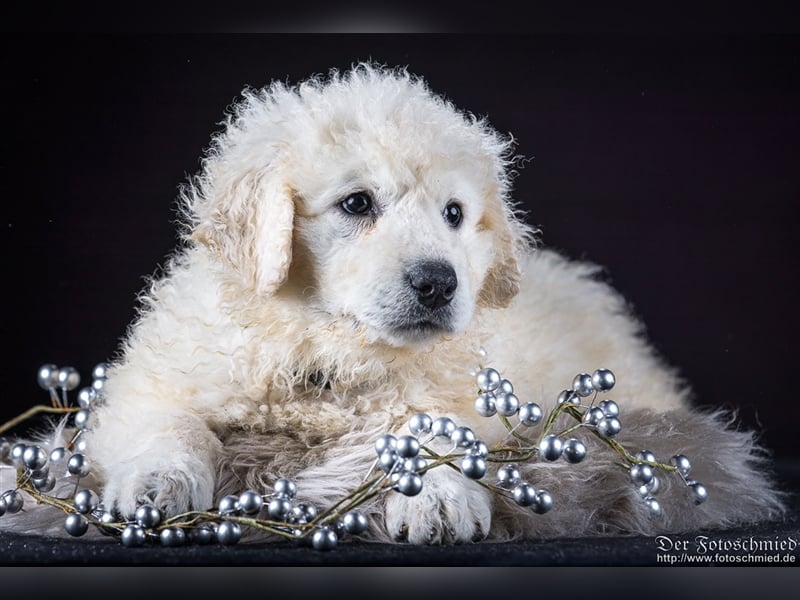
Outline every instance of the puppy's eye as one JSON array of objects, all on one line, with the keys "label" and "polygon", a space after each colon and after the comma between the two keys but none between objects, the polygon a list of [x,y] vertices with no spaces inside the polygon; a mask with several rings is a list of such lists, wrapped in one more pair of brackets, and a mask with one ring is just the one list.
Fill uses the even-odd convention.
[{"label": "puppy's eye", "polygon": [[443,212],[443,216],[448,225],[456,229],[461,223],[463,219],[463,212],[461,206],[456,202],[451,201],[446,206]]},{"label": "puppy's eye", "polygon": [[371,197],[365,192],[356,192],[345,198],[340,204],[342,209],[349,214],[353,215],[362,216],[367,214],[371,211],[373,204]]}]

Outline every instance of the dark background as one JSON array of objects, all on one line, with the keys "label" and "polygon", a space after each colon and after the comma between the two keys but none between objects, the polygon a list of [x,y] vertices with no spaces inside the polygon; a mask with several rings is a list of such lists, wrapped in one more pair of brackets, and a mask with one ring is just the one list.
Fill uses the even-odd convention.
[{"label": "dark background", "polygon": [[[530,158],[515,180],[515,196],[530,212],[530,222],[541,227],[545,245],[606,266],[608,279],[628,298],[656,347],[692,384],[698,404],[737,407],[743,424],[758,429],[778,459],[799,456],[794,434],[800,420],[797,392],[800,373],[794,351],[798,341],[796,235],[799,214],[800,38],[790,34],[691,32],[646,34],[296,35],[106,35],[33,33],[4,36],[0,50],[2,109],[0,177],[3,280],[0,333],[5,349],[0,378],[0,422],[48,398],[36,383],[36,370],[44,362],[75,366],[87,380],[93,364],[111,357],[134,314],[135,296],[176,244],[176,187],[199,168],[199,159],[227,109],[245,85],[261,86],[276,78],[291,82],[366,58],[408,67],[461,107],[487,118],[498,130],[515,135],[518,153]],[[574,365],[577,372],[597,365]]]}]

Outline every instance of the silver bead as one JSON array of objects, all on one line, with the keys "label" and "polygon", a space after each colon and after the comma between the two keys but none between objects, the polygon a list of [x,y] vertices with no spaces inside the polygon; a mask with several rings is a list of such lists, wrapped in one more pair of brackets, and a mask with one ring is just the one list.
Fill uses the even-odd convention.
[{"label": "silver bead", "polygon": [[415,496],[421,492],[423,484],[422,478],[416,473],[406,471],[401,473],[399,478],[394,487],[396,490],[406,496]]},{"label": "silver bead", "polygon": [[138,525],[148,529],[156,527],[160,523],[162,518],[159,509],[152,504],[143,504],[136,509],[134,517]]},{"label": "silver bead", "polygon": [[77,440],[74,445],[75,452],[83,453],[85,454],[88,444],[87,440],[85,436],[80,436]]},{"label": "silver bead", "polygon": [[415,456],[417,457],[410,458],[403,461],[403,470],[415,472],[419,473],[419,472],[424,470],[428,465],[428,461],[424,458],[419,456]]},{"label": "silver bead", "polygon": [[649,483],[642,485],[637,488],[638,494],[644,498],[646,498],[657,493],[660,488],[660,482],[657,476],[653,476],[652,480]]},{"label": "silver bead", "polygon": [[107,377],[107,373],[108,367],[105,362],[101,362],[94,366],[92,373],[92,378],[95,380],[105,380]]},{"label": "silver bead", "polygon": [[33,479],[33,484],[37,491],[44,493],[48,493],[53,490],[56,484],[56,480],[54,474],[49,474],[42,478]]},{"label": "silver bead", "polygon": [[121,534],[121,543],[127,547],[139,547],[144,545],[146,541],[146,532],[142,526],[135,524],[128,524]]},{"label": "silver bead", "polygon": [[684,477],[688,476],[691,471],[692,466],[690,461],[688,457],[684,455],[680,454],[675,454],[670,459],[670,465],[674,466]]},{"label": "silver bead", "polygon": [[537,404],[532,402],[521,404],[518,414],[519,422],[524,426],[529,427],[534,425],[541,421],[543,414],[541,407]]},{"label": "silver bead", "polygon": [[655,463],[656,459],[655,454],[648,450],[643,450],[636,454],[636,459],[643,462]]},{"label": "silver bead", "polygon": [[439,417],[433,421],[430,433],[436,437],[444,437],[449,438],[456,429],[456,425],[454,421],[448,417]]},{"label": "silver bead", "polygon": [[474,408],[478,414],[483,417],[493,417],[497,412],[495,397],[493,392],[483,392],[475,399]]},{"label": "silver bead", "polygon": [[562,455],[567,462],[575,464],[581,462],[585,457],[587,453],[587,449],[584,443],[580,440],[576,438],[570,438],[563,443]]},{"label": "silver bead", "polygon": [[497,389],[497,392],[502,393],[514,393],[514,388],[511,382],[507,379],[502,379]]},{"label": "silver bead", "polygon": [[77,393],[77,399],[78,405],[82,408],[90,408],[91,404],[95,401],[97,397],[97,393],[95,389],[91,387],[84,387]]},{"label": "silver bead", "polygon": [[49,390],[58,386],[58,368],[55,364],[49,363],[41,366],[37,373],[37,380],[38,384],[42,389]]},{"label": "silver bead", "polygon": [[408,425],[410,432],[415,435],[426,434],[431,431],[433,420],[428,414],[422,413],[417,413],[410,418]]},{"label": "silver bead", "polygon": [[16,490],[8,490],[2,494],[2,497],[5,502],[5,512],[12,514],[19,512],[24,507],[24,500],[22,494]]},{"label": "silver bead", "polygon": [[31,446],[27,446],[24,450],[22,458],[24,464],[28,469],[35,470],[42,469],[47,464],[48,456],[45,450],[38,446],[33,445]]},{"label": "silver bead", "polygon": [[99,503],[99,499],[97,495],[94,491],[87,489],[83,489],[78,491],[77,491],[73,498],[73,503],[77,511],[82,514],[87,514],[96,509]]},{"label": "silver bead", "polygon": [[162,546],[169,547],[176,547],[184,545],[186,542],[186,535],[182,527],[168,527],[161,530],[159,534],[159,539]]},{"label": "silver bead", "polygon": [[27,445],[23,443],[15,443],[11,448],[9,452],[9,458],[14,466],[23,466],[24,462],[23,458],[25,452],[27,448]]},{"label": "silver bead", "polygon": [[589,408],[584,412],[582,419],[583,423],[592,426],[597,426],[598,423],[606,417],[602,409],[596,406],[595,407]]},{"label": "silver bead", "polygon": [[7,509],[7,505],[6,500],[4,495],[0,495],[0,517],[4,515]]},{"label": "silver bead", "polygon": [[397,455],[403,458],[412,458],[418,455],[420,451],[420,444],[417,438],[413,436],[401,436],[397,439],[396,448]]},{"label": "silver bead", "polygon": [[397,444],[397,440],[394,435],[386,434],[379,437],[376,441],[374,445],[375,452],[379,457],[385,450],[395,451]]},{"label": "silver bead", "polygon": [[235,545],[240,541],[242,533],[241,528],[239,524],[231,521],[224,521],[218,525],[216,537],[219,543],[223,545]]},{"label": "silver bead", "polygon": [[607,399],[598,403],[598,406],[603,412],[606,417],[619,417],[619,407],[617,403],[612,400]]},{"label": "silver bead", "polygon": [[485,476],[487,469],[487,464],[484,458],[477,456],[468,454],[461,459],[461,472],[467,477],[471,479],[480,479]]},{"label": "silver bead", "polygon": [[563,442],[556,434],[549,434],[542,439],[539,444],[539,449],[540,457],[548,461],[554,461],[561,457],[563,449]]},{"label": "silver bead", "polygon": [[69,535],[76,537],[83,536],[88,530],[89,524],[87,519],[83,514],[71,513],[66,518],[64,524],[64,528]]},{"label": "silver bead", "polygon": [[635,486],[642,486],[646,485],[652,481],[654,474],[652,467],[644,463],[635,463],[630,469],[630,476]]},{"label": "silver bead", "polygon": [[89,474],[90,470],[90,465],[88,460],[83,454],[75,453],[69,459],[67,463],[67,469],[69,474],[80,477],[83,477]]},{"label": "silver bead", "polygon": [[602,436],[611,438],[618,435],[621,430],[621,425],[618,419],[611,417],[607,417],[600,420],[597,425],[597,430]]},{"label": "silver bead", "polygon": [[592,375],[592,384],[593,388],[601,392],[606,392],[611,390],[615,384],[615,378],[614,373],[607,369],[601,368],[594,371]]},{"label": "silver bead", "polygon": [[651,496],[644,497],[644,501],[648,509],[651,516],[659,516],[663,513],[659,502],[655,498]]},{"label": "silver bead", "polygon": [[320,551],[329,551],[334,549],[338,543],[338,539],[335,532],[331,529],[327,527],[317,527],[313,533],[311,542],[314,549]]},{"label": "silver bead", "polygon": [[281,497],[274,498],[268,503],[267,510],[270,519],[277,521],[284,521],[292,508],[291,502],[288,499]]},{"label": "silver bead", "polygon": [[512,393],[499,393],[495,399],[496,409],[499,414],[507,417],[516,414],[519,409],[520,403],[518,397]]},{"label": "silver bead", "polygon": [[572,383],[573,390],[581,397],[586,397],[593,393],[594,389],[592,383],[592,376],[587,373],[581,373],[576,375]]},{"label": "silver bead", "polygon": [[78,387],[80,383],[80,376],[77,370],[73,367],[68,366],[66,367],[61,367],[57,372],[57,386],[63,390],[70,391]]},{"label": "silver bead", "polygon": [[261,494],[253,490],[247,490],[241,494],[238,499],[238,506],[248,515],[254,515],[259,513],[263,507],[264,502]]},{"label": "silver bead", "polygon": [[537,492],[536,501],[532,506],[533,511],[538,514],[544,514],[550,511],[553,506],[553,501],[552,497],[548,491],[541,489]]},{"label": "silver bead", "polygon": [[57,447],[52,449],[49,456],[49,460],[51,464],[59,464],[63,462],[66,458],[67,454],[67,450],[63,447]]},{"label": "silver bead", "polygon": [[93,514],[96,520],[104,525],[98,526],[99,532],[104,535],[115,535],[117,531],[115,527],[103,526],[116,523],[118,521],[111,512],[105,510],[101,503]]},{"label": "silver bead", "polygon": [[506,489],[510,489],[520,481],[521,477],[520,472],[517,466],[513,464],[508,464],[498,468],[497,475],[497,485],[502,488]]},{"label": "silver bead", "polygon": [[698,482],[694,481],[688,485],[690,491],[694,502],[697,506],[703,503],[708,499],[708,493],[704,485]]},{"label": "silver bead", "polygon": [[521,506],[532,506],[536,501],[537,494],[535,488],[527,482],[522,482],[513,487],[512,494],[513,498],[516,503]]},{"label": "silver bead", "polygon": [[190,532],[190,537],[191,541],[199,545],[206,545],[214,541],[216,537],[216,531],[215,524],[203,523],[193,528]]},{"label": "silver bead", "polygon": [[237,514],[241,512],[241,508],[239,505],[238,500],[239,500],[238,496],[232,495],[226,495],[220,499],[218,506],[218,510],[220,514]]},{"label": "silver bead", "polygon": [[476,442],[476,437],[472,429],[464,426],[465,427],[457,427],[452,433],[450,437],[451,441],[458,447],[467,448]]},{"label": "silver bead", "polygon": [[84,408],[85,409],[81,409],[74,414],[74,424],[76,428],[80,430],[84,430],[88,428],[90,418],[91,414],[89,410]]},{"label": "silver bead", "polygon": [[388,473],[392,471],[395,467],[397,463],[400,459],[396,452],[392,450],[386,450],[379,456],[378,460],[378,464],[382,471]]},{"label": "silver bead", "polygon": [[105,387],[105,379],[96,379],[92,382],[91,386],[95,391],[98,396],[101,395]]},{"label": "silver bead", "polygon": [[357,535],[363,533],[368,528],[368,520],[364,514],[355,510],[351,510],[344,515],[342,519],[344,529],[348,534]]},{"label": "silver bead", "polygon": [[562,405],[560,404],[568,403],[576,405],[580,405],[580,398],[575,390],[564,390],[560,392],[557,398],[557,404]]},{"label": "silver bead", "polygon": [[293,522],[306,523],[312,521],[318,514],[317,508],[313,504],[306,502],[299,504],[292,509],[291,513],[294,518]]},{"label": "silver bead", "polygon": [[296,494],[296,484],[291,479],[281,478],[274,483],[273,490],[275,495],[287,499],[292,499]]},{"label": "silver bead", "polygon": [[489,455],[489,450],[488,445],[484,442],[480,440],[476,440],[473,445],[468,448],[468,453],[474,456],[478,456],[485,459]]},{"label": "silver bead", "polygon": [[502,379],[498,371],[492,368],[484,368],[479,371],[476,376],[476,383],[479,389],[483,392],[492,392],[498,388]]}]

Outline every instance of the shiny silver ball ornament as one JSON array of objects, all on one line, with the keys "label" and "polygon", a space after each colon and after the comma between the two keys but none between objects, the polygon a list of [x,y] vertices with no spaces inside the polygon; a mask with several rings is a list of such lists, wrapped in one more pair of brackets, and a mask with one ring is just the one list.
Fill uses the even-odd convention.
[{"label": "shiny silver ball ornament", "polygon": [[478,414],[483,417],[493,417],[497,412],[495,397],[493,392],[483,392],[475,399],[474,408]]},{"label": "shiny silver ball ornament", "polygon": [[606,417],[598,422],[597,427],[598,432],[605,437],[612,438],[619,434],[621,430],[621,424],[619,420],[613,417]]},{"label": "shiny silver ball ornament", "polygon": [[378,464],[383,472],[388,473],[395,469],[397,463],[400,459],[398,455],[395,451],[391,450],[385,450],[378,458]]},{"label": "shiny silver ball ornament", "polygon": [[224,521],[218,525],[216,537],[219,543],[223,545],[235,545],[240,541],[242,533],[241,528],[239,524],[231,521]]},{"label": "shiny silver ball ornament", "polygon": [[450,437],[457,427],[454,421],[448,417],[439,417],[433,421],[431,429],[431,434],[436,437],[441,437],[450,438]]},{"label": "shiny silver ball ornament", "polygon": [[312,535],[311,544],[314,549],[320,551],[328,551],[332,550],[337,546],[338,538],[335,532],[330,527],[317,527]]},{"label": "shiny silver ball ornament", "polygon": [[699,505],[705,502],[708,498],[708,493],[704,485],[696,481],[692,481],[688,486],[693,500],[696,505]]},{"label": "shiny silver ball ornament", "polygon": [[463,448],[467,448],[471,446],[475,443],[476,439],[475,433],[471,428],[464,426],[460,427],[457,427],[452,433],[450,437],[451,441],[457,446]]},{"label": "shiny silver ball ornament", "polygon": [[601,368],[594,371],[592,375],[592,387],[601,392],[606,392],[611,390],[615,384],[615,377],[612,371],[602,368]]},{"label": "shiny silver ball ornament", "polygon": [[410,418],[408,425],[410,431],[413,435],[428,434],[431,430],[433,419],[428,414],[422,413],[417,413]]},{"label": "shiny silver ball ornament", "polygon": [[531,402],[522,404],[519,408],[518,417],[519,421],[523,426],[528,427],[532,426],[540,422],[543,416],[543,412],[541,408],[538,404]]},{"label": "shiny silver ball ornament", "polygon": [[147,538],[145,530],[142,526],[135,524],[129,524],[123,530],[121,534],[121,543],[127,547],[140,547],[144,545]]},{"label": "shiny silver ball ornament", "polygon": [[18,513],[24,507],[24,500],[22,494],[16,490],[8,490],[2,494],[2,497],[5,502],[5,512],[12,514]]},{"label": "shiny silver ball ornament", "polygon": [[101,395],[105,387],[106,379],[96,379],[92,382],[91,386],[98,396]]},{"label": "shiny silver ball ornament", "polygon": [[568,462],[573,464],[581,462],[586,457],[587,449],[584,443],[580,440],[576,438],[570,438],[564,442],[562,453],[563,458]]},{"label": "shiny silver ball ornament", "polygon": [[84,430],[88,428],[91,414],[89,410],[84,408],[74,413],[73,417],[74,421],[74,426],[77,428],[75,429]]},{"label": "shiny silver ball ornament", "polygon": [[246,515],[254,515],[259,513],[262,509],[264,503],[262,495],[253,490],[247,490],[241,494],[238,499],[238,505]]},{"label": "shiny silver ball ornament", "polygon": [[52,449],[49,455],[49,462],[52,464],[61,464],[66,460],[67,456],[67,450],[63,447],[57,447]]},{"label": "shiny silver ball ornament", "polygon": [[538,514],[544,514],[550,511],[553,506],[553,500],[551,495],[547,490],[540,489],[536,495],[536,500],[532,507],[533,511]]},{"label": "shiny silver ball ornament", "polygon": [[519,410],[520,402],[517,396],[512,393],[501,393],[496,395],[495,401],[497,413],[507,417],[514,415]]},{"label": "shiny silver ball ornament", "polygon": [[284,521],[292,508],[291,502],[287,498],[279,497],[275,497],[267,504],[267,511],[270,519],[277,521]]},{"label": "shiny silver ball ornament", "polygon": [[47,390],[54,389],[58,384],[58,368],[55,364],[49,363],[39,367],[37,374],[37,381],[39,386],[43,389]]},{"label": "shiny silver ball ornament", "polygon": [[93,515],[96,520],[103,525],[98,526],[99,532],[104,535],[116,535],[117,530],[118,529],[108,526],[117,522],[117,520],[111,512],[105,510],[101,504],[97,508]]},{"label": "shiny silver ball ornament", "polygon": [[661,506],[657,499],[651,496],[644,497],[645,506],[646,505],[651,516],[661,516],[662,512]]},{"label": "shiny silver ball ornament", "polygon": [[643,450],[636,454],[636,459],[643,462],[656,463],[656,456],[651,451],[647,450]]},{"label": "shiny silver ball ornament", "polygon": [[510,489],[520,482],[521,476],[519,469],[515,464],[506,464],[497,469],[497,485],[504,489]]},{"label": "shiny silver ball ornament", "polygon": [[77,399],[78,405],[82,408],[89,408],[96,399],[97,397],[97,392],[94,388],[90,387],[84,387],[79,390],[77,395]]},{"label": "shiny silver ball ornament", "polygon": [[357,535],[366,531],[368,527],[368,521],[366,516],[362,513],[356,510],[352,510],[344,514],[342,521],[344,529],[348,534]]},{"label": "shiny silver ball ornament", "polygon": [[593,426],[597,426],[600,421],[606,418],[606,416],[602,409],[596,406],[595,407],[589,408],[585,411],[582,418],[582,422],[588,425]]},{"label": "shiny silver ball ornament", "polygon": [[162,518],[160,511],[152,504],[147,503],[140,506],[136,509],[134,516],[136,523],[141,527],[148,529],[154,528],[161,522]]},{"label": "shiny silver ball ornament", "polygon": [[476,383],[479,389],[483,392],[492,392],[498,388],[502,379],[498,371],[492,368],[484,368],[479,371],[476,376]]},{"label": "shiny silver ball ornament", "polygon": [[318,511],[316,506],[311,503],[306,502],[300,503],[292,510],[297,522],[309,522],[318,516]]},{"label": "shiny silver ball ornament", "polygon": [[73,498],[73,502],[74,506],[79,513],[84,514],[90,513],[96,509],[99,503],[99,499],[97,495],[94,491],[87,489],[82,489],[77,491]]},{"label": "shiny silver ball ornament", "polygon": [[32,481],[34,486],[36,490],[43,493],[47,493],[51,491],[55,488],[56,482],[55,476],[53,474],[49,474],[42,478],[33,479]]},{"label": "shiny silver ball ornament", "polygon": [[240,497],[233,495],[226,495],[219,500],[218,507],[219,514],[237,514],[241,512],[241,508],[238,501]]},{"label": "shiny silver ball ornament", "polygon": [[416,496],[422,489],[423,485],[422,478],[416,473],[406,471],[401,473],[397,482],[394,487],[397,491],[406,496]]},{"label": "shiny silver ball ornament", "polygon": [[167,527],[169,528],[162,529],[159,534],[159,540],[161,545],[167,547],[176,547],[184,545],[187,540],[186,535],[183,528],[175,527]]},{"label": "shiny silver ball ornament", "polygon": [[297,489],[294,481],[285,478],[281,478],[276,480],[273,486],[273,490],[275,495],[282,498],[291,499],[295,497]]},{"label": "shiny silver ball ornament", "polygon": [[487,469],[487,464],[485,459],[479,456],[471,455],[468,454],[462,458],[460,465],[462,474],[471,479],[480,479],[485,476]]},{"label": "shiny silver ball ornament", "polygon": [[651,466],[644,463],[635,463],[630,469],[630,477],[635,486],[645,486],[651,482],[654,476],[653,470]]},{"label": "shiny silver ball ornament", "polygon": [[603,411],[603,414],[607,417],[618,417],[620,412],[618,404],[612,400],[607,399],[598,403],[598,407]]},{"label": "shiny silver ball ornament", "polygon": [[57,372],[57,387],[67,391],[70,391],[78,387],[80,383],[80,376],[77,370],[73,367],[66,366],[68,367],[61,367]]},{"label": "shiny silver ball ornament", "polygon": [[190,540],[199,545],[206,545],[212,543],[216,538],[216,531],[215,524],[203,523],[193,528],[190,532]]},{"label": "shiny silver ball ornament", "polygon": [[36,445],[26,446],[23,452],[22,459],[23,463],[28,469],[35,470],[42,469],[47,464],[48,458],[47,452],[42,448]]},{"label": "shiny silver ball ornament", "polygon": [[17,443],[10,447],[9,458],[12,463],[16,466],[24,466],[24,454],[27,448],[27,445],[23,443]]},{"label": "shiny silver ball ornament", "polygon": [[86,517],[83,514],[73,513],[67,516],[64,523],[64,528],[68,534],[74,537],[79,537],[84,535],[88,531],[89,523]]},{"label": "shiny silver ball ornament", "polygon": [[692,466],[690,461],[688,457],[682,454],[675,454],[670,459],[670,465],[676,467],[680,474],[684,476],[684,477],[688,476],[691,471]]},{"label": "shiny silver ball ornament", "polygon": [[468,453],[474,456],[478,456],[485,459],[489,453],[489,449],[488,445],[484,442],[480,440],[476,440],[474,444],[468,448]]},{"label": "shiny silver ball ornament", "polygon": [[86,452],[88,446],[88,442],[86,437],[82,436],[77,439],[74,445],[75,451],[82,454]]},{"label": "shiny silver ball ornament", "polygon": [[82,453],[74,453],[69,459],[67,463],[67,469],[69,474],[80,477],[83,477],[89,474],[90,470],[90,465],[88,459]]},{"label": "shiny silver ball ornament", "polygon": [[101,362],[94,366],[92,373],[92,378],[95,380],[105,380],[107,377],[108,366],[105,362]]},{"label": "shiny silver ball ornament", "polygon": [[556,434],[550,434],[541,439],[539,446],[539,454],[542,459],[549,461],[553,461],[557,460],[561,457],[563,449],[563,442]]},{"label": "shiny silver ball ornament", "polygon": [[415,457],[419,454],[421,446],[417,438],[413,436],[401,436],[397,439],[396,446],[396,451],[399,457],[404,458],[411,458]]},{"label": "shiny silver ball ornament", "polygon": [[557,398],[557,404],[562,405],[560,404],[568,403],[576,405],[580,405],[580,398],[575,390],[564,390],[560,392]]},{"label": "shiny silver ball ornament", "polygon": [[512,489],[512,497],[517,504],[521,506],[532,506],[536,501],[537,494],[535,488],[527,482],[521,482]]},{"label": "shiny silver ball ornament", "polygon": [[514,393],[514,388],[512,383],[507,379],[502,379],[497,389],[497,392],[502,393]]},{"label": "shiny silver ball ornament", "polygon": [[375,452],[379,457],[383,452],[387,450],[394,451],[397,446],[397,440],[395,436],[386,434],[379,437],[376,441],[374,445]]},{"label": "shiny silver ball ornament", "polygon": [[592,376],[587,373],[580,373],[573,378],[572,387],[576,394],[581,397],[586,397],[590,395],[595,391],[592,382]]},{"label": "shiny silver ball ornament", "polygon": [[410,458],[403,461],[403,470],[415,472],[419,473],[419,472],[424,470],[428,465],[428,461],[424,458],[419,456],[415,456],[417,457]]}]

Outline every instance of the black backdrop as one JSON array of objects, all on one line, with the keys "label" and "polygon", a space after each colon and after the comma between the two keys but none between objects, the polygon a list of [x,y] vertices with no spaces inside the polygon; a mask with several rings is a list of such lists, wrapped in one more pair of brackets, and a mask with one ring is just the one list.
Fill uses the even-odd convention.
[{"label": "black backdrop", "polygon": [[3,281],[0,421],[48,398],[36,383],[36,369],[44,362],[75,366],[87,379],[92,365],[112,355],[134,314],[135,296],[175,244],[176,187],[198,168],[201,155],[225,110],[245,85],[261,86],[276,78],[290,81],[369,58],[391,65],[406,65],[461,107],[488,118],[497,129],[515,135],[519,153],[531,159],[515,180],[515,195],[530,212],[530,221],[542,228],[544,244],[605,266],[609,280],[629,299],[659,351],[692,383],[698,404],[738,407],[743,424],[763,431],[764,441],[780,459],[799,456],[793,433],[799,425],[796,304],[799,272],[794,258],[800,184],[797,168],[800,133],[800,37],[702,34],[662,35],[252,35],[28,35],[7,35],[2,41],[2,156],[0,174]]}]

